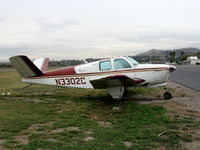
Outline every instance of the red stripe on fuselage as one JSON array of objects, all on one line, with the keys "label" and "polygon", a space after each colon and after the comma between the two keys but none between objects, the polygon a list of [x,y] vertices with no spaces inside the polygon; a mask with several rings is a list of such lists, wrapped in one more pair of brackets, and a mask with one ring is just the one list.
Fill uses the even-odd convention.
[{"label": "red stripe on fuselage", "polygon": [[51,71],[46,72],[45,71],[44,76],[56,76],[71,75],[76,75],[76,74],[75,70],[73,66],[65,68],[64,68]]}]

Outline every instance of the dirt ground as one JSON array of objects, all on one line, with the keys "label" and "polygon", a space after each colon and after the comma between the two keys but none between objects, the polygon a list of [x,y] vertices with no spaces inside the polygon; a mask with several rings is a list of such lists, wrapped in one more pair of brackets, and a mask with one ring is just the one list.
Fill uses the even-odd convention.
[{"label": "dirt ground", "polygon": [[[173,96],[173,98],[169,100],[166,100],[161,97],[157,97],[156,100],[154,96],[151,96],[153,97],[139,95],[130,97],[132,98],[130,99],[137,102],[135,103],[146,104],[156,104],[163,105],[168,110],[169,114],[169,116],[174,117],[174,115],[178,115],[187,117],[191,117],[195,118],[196,121],[200,121],[200,92],[198,91],[193,90],[171,81],[168,81],[168,83],[167,87],[175,89],[175,90],[171,92]],[[182,143],[183,148],[184,148],[187,150],[200,150],[200,141],[196,140],[194,140],[191,142]],[[189,130],[185,132],[187,132],[193,136],[191,137],[197,138],[195,139],[200,139],[200,129],[196,128],[192,128]]]},{"label": "dirt ground", "polygon": [[[185,111],[186,112],[191,112],[189,113],[184,115],[190,115],[192,114],[198,122],[200,119],[200,92],[191,89],[178,84],[170,81],[168,85],[169,86],[173,88],[176,88],[177,92],[183,92],[183,97],[174,97],[172,100],[172,102],[177,102],[183,105],[178,109]],[[183,143],[183,146],[188,150],[200,150],[200,141],[192,141],[194,142],[187,143]],[[194,129],[188,132],[190,132],[195,137],[200,138],[200,129]]]}]

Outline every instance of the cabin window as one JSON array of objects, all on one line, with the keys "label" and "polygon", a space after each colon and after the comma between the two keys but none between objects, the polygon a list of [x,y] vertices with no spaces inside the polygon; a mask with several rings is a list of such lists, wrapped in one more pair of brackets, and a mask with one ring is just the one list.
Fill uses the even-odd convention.
[{"label": "cabin window", "polygon": [[99,67],[101,71],[111,70],[111,61],[109,59],[108,61],[104,61],[100,62],[100,63]]},{"label": "cabin window", "polygon": [[114,62],[114,68],[117,69],[130,68],[131,68],[131,66],[126,60],[119,58],[121,59],[115,59]]}]

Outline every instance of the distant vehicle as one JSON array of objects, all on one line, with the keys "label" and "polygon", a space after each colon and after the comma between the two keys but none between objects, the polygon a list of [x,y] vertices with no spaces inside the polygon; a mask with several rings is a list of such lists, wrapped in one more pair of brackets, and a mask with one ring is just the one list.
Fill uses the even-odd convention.
[{"label": "distant vehicle", "polygon": [[197,62],[196,65],[200,65],[200,62]]},{"label": "distant vehicle", "polygon": [[[169,76],[169,73],[175,70],[176,68],[175,66],[162,64],[140,64],[132,58],[128,57],[118,57],[87,63],[75,66],[72,66],[50,71],[47,71],[48,64],[49,58],[37,59],[33,62],[26,56],[14,56],[9,59],[18,72],[22,77],[23,82],[43,84],[59,86],[74,88],[79,88],[102,89],[107,89],[112,98],[117,99],[123,99],[127,92],[127,87],[143,86],[150,87],[165,86]],[[165,99],[169,99],[172,97],[170,93],[166,91],[163,95]]]}]

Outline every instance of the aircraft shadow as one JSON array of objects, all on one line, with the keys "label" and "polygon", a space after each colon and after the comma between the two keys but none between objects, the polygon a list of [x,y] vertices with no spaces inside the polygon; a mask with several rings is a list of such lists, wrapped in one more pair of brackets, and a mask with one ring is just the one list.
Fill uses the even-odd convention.
[{"label": "aircraft shadow", "polygon": [[145,103],[143,104],[148,103],[163,102],[168,101],[163,98],[161,97],[150,96],[136,95],[134,96],[132,96],[125,98],[125,101],[132,101],[138,103]]}]

